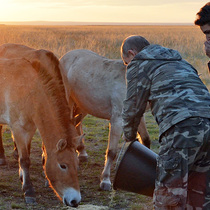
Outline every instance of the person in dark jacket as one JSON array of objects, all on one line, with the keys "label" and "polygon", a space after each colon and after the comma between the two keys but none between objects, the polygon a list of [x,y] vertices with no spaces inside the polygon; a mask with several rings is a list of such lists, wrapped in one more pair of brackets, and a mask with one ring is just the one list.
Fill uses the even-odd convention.
[{"label": "person in dark jacket", "polygon": [[[197,17],[195,21],[194,20],[195,25],[201,26],[200,27],[201,31],[206,35],[206,40],[204,44],[205,46],[206,55],[209,57],[210,57],[210,2],[209,2],[203,6],[197,14]],[[208,67],[210,72],[210,62],[208,62]]]},{"label": "person in dark jacket", "polygon": [[121,48],[121,56],[124,62],[127,66],[127,93],[123,109],[123,126],[124,138],[127,142],[136,139],[137,129],[146,107],[148,101],[151,107],[151,111],[159,127],[159,139],[160,145],[159,154],[157,162],[157,171],[154,194],[153,198],[154,202],[154,208],[158,210],[175,209],[210,209],[210,93],[199,77],[196,69],[182,58],[179,52],[175,50],[166,48],[159,45],[151,45],[144,37],[138,36],[129,36],[123,42]]}]

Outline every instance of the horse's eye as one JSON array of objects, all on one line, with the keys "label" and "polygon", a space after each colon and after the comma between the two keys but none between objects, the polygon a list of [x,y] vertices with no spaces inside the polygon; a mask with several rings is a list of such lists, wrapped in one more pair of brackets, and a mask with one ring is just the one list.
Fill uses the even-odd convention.
[{"label": "horse's eye", "polygon": [[59,165],[61,169],[66,170],[67,169],[67,165],[65,164],[61,164]]}]

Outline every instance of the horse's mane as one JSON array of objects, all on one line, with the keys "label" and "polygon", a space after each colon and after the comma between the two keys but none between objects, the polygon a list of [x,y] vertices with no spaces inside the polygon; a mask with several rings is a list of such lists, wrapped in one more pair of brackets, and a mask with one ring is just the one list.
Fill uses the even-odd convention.
[{"label": "horse's mane", "polygon": [[[55,109],[56,111],[55,115],[56,114],[62,126],[65,130],[65,133],[69,133],[71,136],[71,132],[69,132],[70,128],[70,112],[67,100],[66,99],[65,90],[60,70],[59,60],[57,58],[52,52],[48,51],[46,51],[46,55],[49,59],[52,64],[51,67],[47,68],[42,64],[38,61],[34,61],[32,64],[35,69],[37,70],[39,78],[42,83],[47,95],[50,96],[51,103],[54,104]],[[68,146],[73,146],[73,143],[69,141],[74,137],[69,138],[68,139],[66,135],[66,139],[68,142]]]}]

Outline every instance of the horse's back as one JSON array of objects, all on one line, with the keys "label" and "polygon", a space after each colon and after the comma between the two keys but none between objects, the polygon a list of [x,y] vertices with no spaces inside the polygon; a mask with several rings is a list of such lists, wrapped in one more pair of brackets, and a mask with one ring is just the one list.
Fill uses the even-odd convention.
[{"label": "horse's back", "polygon": [[108,59],[88,50],[72,50],[63,56],[60,60],[63,70],[64,77],[66,77],[65,86],[67,89],[68,95],[71,96],[78,106],[85,112],[100,118],[110,119],[112,113],[112,109],[118,102],[120,107],[122,106],[122,102],[125,94],[125,67],[121,60],[114,60]]},{"label": "horse's back", "polygon": [[[27,57],[29,61],[31,57],[31,52],[33,52],[33,54],[36,50],[27,46],[18,44],[8,43],[9,44],[4,44],[0,46],[0,57],[2,58],[6,58],[11,59],[16,58]],[[33,56],[34,58],[34,55]]]},{"label": "horse's back", "polygon": [[48,66],[48,68],[50,68],[50,64],[53,56],[56,57],[52,52],[44,49],[35,49],[24,45],[11,43],[7,43],[0,46],[0,58],[14,59],[15,58],[24,58],[32,62],[36,60],[38,60],[44,65]]},{"label": "horse's back", "polygon": [[24,45],[11,43],[7,43],[9,44],[4,44],[0,46],[0,58],[14,59],[17,58],[24,58],[31,62],[32,63],[37,61],[49,72],[47,73],[53,75],[51,76],[56,76],[59,80],[62,79],[61,76],[61,67],[58,59],[54,54],[54,53],[48,50],[42,49],[35,49]]}]

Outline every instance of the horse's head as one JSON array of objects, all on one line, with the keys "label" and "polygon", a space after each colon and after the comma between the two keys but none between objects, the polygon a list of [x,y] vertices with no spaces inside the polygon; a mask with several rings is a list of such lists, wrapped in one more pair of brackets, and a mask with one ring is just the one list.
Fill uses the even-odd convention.
[{"label": "horse's head", "polygon": [[62,200],[64,204],[69,205],[67,206],[77,207],[81,199],[80,191],[77,172],[78,166],[78,160],[76,150],[76,148],[68,145],[67,141],[64,139],[60,139],[62,140],[59,140],[54,151],[46,154],[46,150],[45,153],[45,165],[44,167],[46,175],[51,186],[54,190],[58,197]]}]

